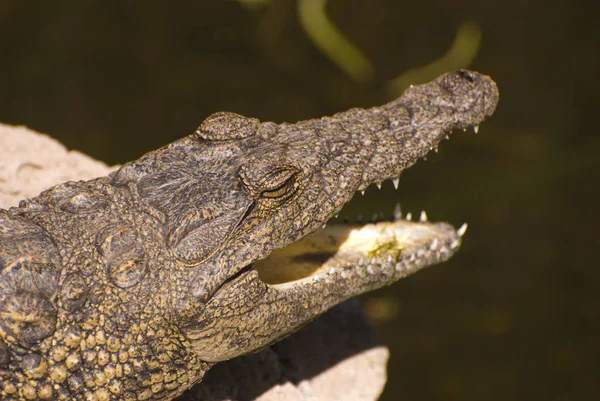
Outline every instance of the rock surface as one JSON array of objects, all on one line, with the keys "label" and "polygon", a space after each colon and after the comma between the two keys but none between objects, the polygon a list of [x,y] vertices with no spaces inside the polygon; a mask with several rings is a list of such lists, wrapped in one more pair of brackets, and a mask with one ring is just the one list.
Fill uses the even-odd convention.
[{"label": "rock surface", "polygon": [[[262,401],[281,400],[330,400],[361,401],[376,400],[382,392],[386,380],[387,348],[378,344],[374,331],[369,325],[356,301],[349,301],[336,307],[292,336],[260,352],[219,364],[209,371],[202,382],[180,397],[180,401],[193,401],[258,400]],[[84,180],[107,174],[114,169],[77,151],[69,151],[57,141],[47,136],[25,128],[0,124],[0,208],[7,208],[16,205],[21,199],[34,196],[50,186],[69,180]]]}]

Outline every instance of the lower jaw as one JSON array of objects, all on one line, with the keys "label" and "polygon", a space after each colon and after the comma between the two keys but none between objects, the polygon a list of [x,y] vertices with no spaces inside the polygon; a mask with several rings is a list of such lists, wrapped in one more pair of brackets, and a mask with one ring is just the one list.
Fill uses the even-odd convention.
[{"label": "lower jaw", "polygon": [[255,263],[254,268],[262,281],[274,289],[286,289],[335,274],[351,275],[355,269],[368,269],[375,265],[393,265],[398,274],[397,279],[415,272],[423,267],[439,263],[448,259],[458,250],[465,227],[457,230],[447,223],[432,223],[423,218],[416,222],[400,218],[393,221],[368,224],[361,226],[342,224],[331,224],[286,247],[276,250],[268,257]]},{"label": "lower jaw", "polygon": [[[462,229],[456,230],[449,224],[424,221],[414,222],[401,219],[393,221],[368,224],[361,227],[332,224],[287,247],[275,251],[269,257],[249,265],[226,283],[215,293],[204,309],[205,316],[185,333],[192,343],[196,352],[203,360],[216,362],[257,350],[288,335],[330,308],[349,298],[377,289],[394,282],[425,267],[447,260],[460,247]],[[243,321],[244,331],[238,328]]]}]

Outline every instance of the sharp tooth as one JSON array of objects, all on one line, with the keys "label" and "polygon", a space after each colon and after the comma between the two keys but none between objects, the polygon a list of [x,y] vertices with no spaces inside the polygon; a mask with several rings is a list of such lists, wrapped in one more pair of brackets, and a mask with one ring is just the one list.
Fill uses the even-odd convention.
[{"label": "sharp tooth", "polygon": [[457,248],[459,246],[460,242],[459,240],[455,240],[450,244],[450,248],[453,249]]},{"label": "sharp tooth", "polygon": [[335,215],[336,220],[338,217],[339,217],[339,213]]},{"label": "sharp tooth", "polygon": [[392,262],[392,256],[390,255],[388,255],[387,260],[388,263]]},{"label": "sharp tooth", "polygon": [[394,220],[398,220],[402,218],[402,214],[400,205],[401,204],[397,203],[394,209],[393,216]]},{"label": "sharp tooth", "polygon": [[408,221],[410,221],[412,218],[412,214],[410,211],[408,214],[407,212],[406,219]]},{"label": "sharp tooth", "polygon": [[325,229],[327,224],[326,223],[322,225],[322,229]]},{"label": "sharp tooth", "polygon": [[422,222],[426,222],[428,219],[426,212],[423,210],[420,215],[420,221]]},{"label": "sharp tooth", "polygon": [[468,226],[466,222],[457,230],[457,234],[461,237],[464,236],[464,235],[466,231]]},{"label": "sharp tooth", "polygon": [[393,184],[396,190],[398,189],[399,183],[399,178],[394,178],[396,179],[392,179]]},{"label": "sharp tooth", "polygon": [[331,275],[335,273],[335,268],[331,267],[333,268],[330,268],[329,273]]},{"label": "sharp tooth", "polygon": [[373,223],[377,222],[378,218],[378,215],[377,214],[373,214],[372,219],[371,219]]},{"label": "sharp tooth", "polygon": [[365,192],[365,190],[361,190],[360,192],[362,193],[360,194],[364,196]]},{"label": "sharp tooth", "polygon": [[467,128],[463,128],[463,132],[466,132]]},{"label": "sharp tooth", "polygon": [[479,130],[479,126],[477,124],[475,127],[474,125],[474,130],[475,134],[477,134]]},{"label": "sharp tooth", "polygon": [[435,153],[438,153],[438,148],[436,148],[438,147],[434,148]]},{"label": "sharp tooth", "polygon": [[432,242],[430,246],[430,250],[435,251],[437,249],[438,245],[438,240],[436,237]]},{"label": "sharp tooth", "polygon": [[370,264],[373,264],[371,265],[375,264],[376,261],[374,257],[372,258],[371,259]]},{"label": "sharp tooth", "polygon": [[358,264],[360,266],[364,265],[364,259],[362,258],[360,258]]},{"label": "sharp tooth", "polygon": [[450,139],[448,135],[446,135],[445,138],[447,140],[449,140]]},{"label": "sharp tooth", "polygon": [[379,183],[377,183],[376,185],[380,191],[382,184],[381,182]]}]

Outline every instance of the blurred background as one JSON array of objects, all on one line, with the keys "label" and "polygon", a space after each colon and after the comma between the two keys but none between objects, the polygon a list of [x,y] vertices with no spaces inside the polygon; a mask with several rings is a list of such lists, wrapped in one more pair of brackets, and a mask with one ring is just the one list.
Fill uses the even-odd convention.
[{"label": "blurred background", "polygon": [[350,0],[72,1],[33,2],[0,0],[0,122],[29,126],[109,164],[122,163],[192,132],[209,113],[225,110],[276,122],[293,121],[326,115],[353,107],[379,105],[395,97],[410,83],[425,82],[446,71],[466,66],[493,76],[500,88],[501,100],[495,116],[481,126],[479,134],[458,132],[433,155],[403,174],[398,192],[388,181],[377,195],[370,187],[365,196],[354,199],[342,213],[352,218],[384,212],[388,217],[398,201],[405,212],[426,209],[430,219],[470,224],[462,250],[448,263],[427,269],[397,284],[364,297],[361,301],[384,343],[390,347],[389,380],[381,400],[594,400],[600,393],[600,239],[598,197],[600,146],[597,122],[600,87],[600,30],[597,23],[598,3],[590,0],[420,0]]}]

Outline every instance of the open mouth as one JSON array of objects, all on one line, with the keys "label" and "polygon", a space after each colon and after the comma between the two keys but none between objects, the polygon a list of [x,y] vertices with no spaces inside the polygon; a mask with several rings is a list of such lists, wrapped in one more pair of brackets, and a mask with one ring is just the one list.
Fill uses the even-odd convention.
[{"label": "open mouth", "polygon": [[335,222],[309,235],[297,242],[275,251],[265,259],[255,262],[254,267],[262,281],[274,289],[285,290],[292,286],[300,286],[339,275],[343,280],[358,275],[377,274],[384,270],[390,274],[389,283],[394,282],[427,266],[445,261],[457,251],[461,244],[461,239],[468,227],[465,223],[458,229],[445,222],[429,222],[426,215],[423,211],[418,221],[413,221],[410,213],[404,217],[397,210],[392,221],[375,222],[360,226]]},{"label": "open mouth", "polygon": [[428,221],[424,212],[417,221],[412,221],[410,215],[403,217],[398,213],[393,220],[366,224],[361,226],[333,223],[283,248],[276,250],[266,258],[249,265],[225,282],[206,305],[203,318],[193,329],[188,329],[186,336],[192,343],[196,353],[207,361],[216,362],[228,359],[273,342],[292,332],[335,305],[349,298],[393,283],[423,268],[449,259],[459,248],[466,229],[466,224],[457,229],[446,223],[434,223]]},{"label": "open mouth", "polygon": [[398,211],[392,220],[371,223],[360,226],[333,222],[298,241],[274,251],[267,257],[247,266],[224,283],[205,306],[202,319],[186,332],[186,338],[192,342],[195,351],[204,361],[218,362],[260,348],[289,334],[335,305],[347,299],[391,284],[423,268],[449,259],[459,248],[467,227],[465,223],[458,230],[449,224],[429,222],[424,211],[415,222],[409,214],[403,218]]}]

